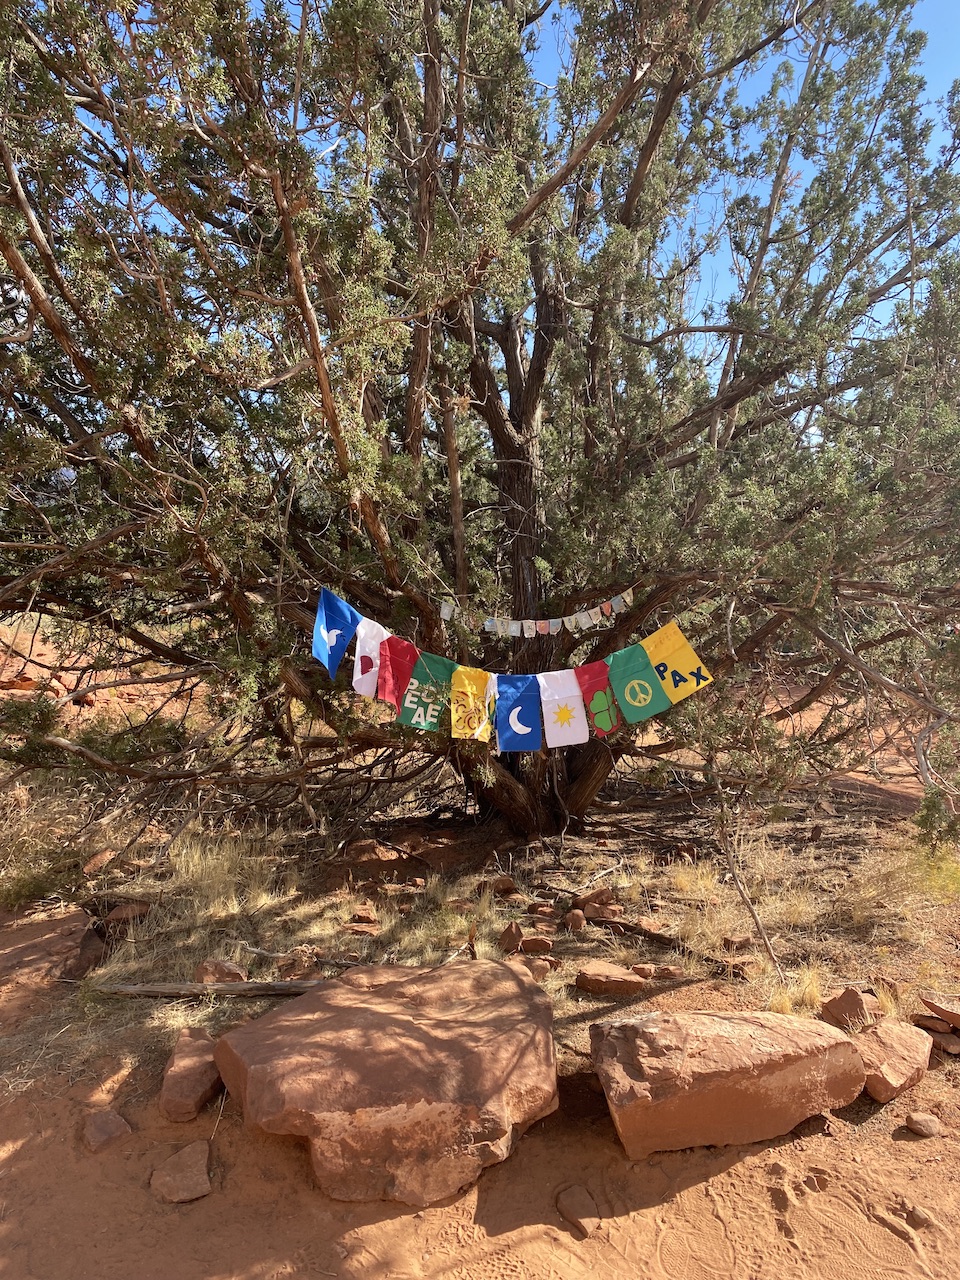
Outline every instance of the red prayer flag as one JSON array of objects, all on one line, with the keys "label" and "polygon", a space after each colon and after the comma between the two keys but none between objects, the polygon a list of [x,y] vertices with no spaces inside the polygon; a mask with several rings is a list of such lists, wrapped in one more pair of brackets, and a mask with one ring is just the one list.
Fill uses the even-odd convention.
[{"label": "red prayer flag", "polygon": [[420,656],[420,651],[410,642],[399,637],[391,635],[381,643],[377,691],[378,699],[391,704],[399,712],[402,698],[409,684],[413,670]]},{"label": "red prayer flag", "polygon": [[606,662],[598,661],[573,668],[580,687],[588,719],[595,733],[599,736],[605,736],[620,727],[620,714],[610,683],[610,670]]}]

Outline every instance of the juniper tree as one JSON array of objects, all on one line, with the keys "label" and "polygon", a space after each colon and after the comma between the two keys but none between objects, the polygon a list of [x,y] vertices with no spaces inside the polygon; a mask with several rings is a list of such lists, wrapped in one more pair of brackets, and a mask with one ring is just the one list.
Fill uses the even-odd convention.
[{"label": "juniper tree", "polygon": [[[942,629],[957,610],[957,154],[957,98],[931,105],[918,66],[925,38],[911,27],[912,0],[698,0],[521,4],[514,0],[355,0],[125,5],[14,0],[0,14],[5,79],[0,130],[0,251],[5,259],[0,338],[5,535],[0,550],[0,608],[42,615],[68,639],[105,644],[99,664],[149,662],[212,699],[203,727],[160,721],[82,741],[57,736],[48,702],[9,709],[7,760],[53,768],[75,759],[146,783],[203,778],[310,801],[316,781],[369,755],[449,758],[483,797],[526,831],[546,830],[588,810],[617,759],[638,754],[700,777],[783,785],[839,767],[865,718],[903,709],[930,780],[930,736],[956,714]],[[424,649],[499,671],[540,672],[606,656],[675,615],[720,680],[670,713],[656,743],[624,733],[578,750],[498,760],[488,749],[403,730],[363,711],[305,655],[312,610],[321,584]],[[633,605],[594,632],[504,640],[470,630],[463,617],[550,618],[589,608],[632,585]],[[815,732],[784,735],[791,717],[816,700],[833,708]],[[438,612],[445,598],[466,610],[450,624]],[[305,713],[335,731],[310,733]]]}]

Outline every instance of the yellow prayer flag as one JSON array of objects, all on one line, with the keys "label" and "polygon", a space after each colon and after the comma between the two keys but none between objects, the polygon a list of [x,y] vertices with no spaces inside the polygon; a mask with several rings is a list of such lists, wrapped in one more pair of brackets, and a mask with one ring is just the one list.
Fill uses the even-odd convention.
[{"label": "yellow prayer flag", "polygon": [[674,620],[656,632],[640,641],[667,695],[674,705],[700,688],[712,682],[712,678]]},{"label": "yellow prayer flag", "polygon": [[451,687],[451,731],[454,738],[489,741],[492,733],[493,678],[488,672],[474,668],[460,666],[453,673]]}]

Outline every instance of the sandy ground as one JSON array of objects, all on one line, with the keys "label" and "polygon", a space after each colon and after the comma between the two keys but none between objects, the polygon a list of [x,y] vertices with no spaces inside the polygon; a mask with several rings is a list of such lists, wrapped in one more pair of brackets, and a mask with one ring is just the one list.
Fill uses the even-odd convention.
[{"label": "sandy ground", "polygon": [[[391,1205],[338,1203],[315,1189],[304,1145],[291,1138],[265,1138],[245,1129],[236,1103],[212,1104],[196,1122],[178,1125],[162,1120],[156,1107],[157,1069],[122,1069],[107,1043],[94,1075],[78,1082],[50,1074],[0,1105],[0,1278],[12,1280],[278,1280],[323,1276],[354,1280],[513,1280],[568,1280],[595,1274],[661,1280],[876,1280],[920,1276],[943,1280],[956,1274],[954,1242],[960,1223],[960,1102],[956,1065],[937,1063],[920,1086],[884,1108],[863,1098],[836,1117],[814,1119],[774,1143],[666,1154],[631,1163],[623,1153],[603,1101],[580,1075],[563,1080],[561,1109],[524,1135],[512,1156],[463,1195],[420,1212]],[[80,922],[75,913],[0,923],[0,1015],[6,1027],[59,997],[47,974],[74,942]],[[159,1204],[148,1187],[152,1170],[175,1150],[199,1138],[212,1138],[213,1194],[182,1207]],[[86,1151],[78,1135],[87,1110],[114,1105],[134,1131],[96,1156]],[[575,1183],[588,1187],[602,1213],[602,1225],[585,1241],[561,1219],[555,1206],[558,1192]],[[944,1136],[922,1141],[902,1126],[909,1110],[932,1110],[942,1118]],[[718,1003],[716,984],[703,983],[701,1004]]]}]

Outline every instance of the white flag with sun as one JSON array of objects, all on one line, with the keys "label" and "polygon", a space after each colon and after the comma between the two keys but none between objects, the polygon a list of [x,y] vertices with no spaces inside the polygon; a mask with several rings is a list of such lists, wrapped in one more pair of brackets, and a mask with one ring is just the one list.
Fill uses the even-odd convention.
[{"label": "white flag with sun", "polygon": [[574,670],[563,670],[536,675],[540,690],[546,745],[551,748],[579,744],[589,740],[589,727],[580,686]]}]

